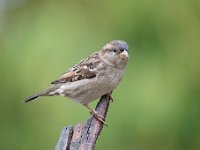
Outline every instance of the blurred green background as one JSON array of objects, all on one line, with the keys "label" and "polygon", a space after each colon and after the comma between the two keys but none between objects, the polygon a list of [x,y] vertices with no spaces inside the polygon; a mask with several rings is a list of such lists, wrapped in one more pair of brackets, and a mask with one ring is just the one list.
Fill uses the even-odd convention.
[{"label": "blurred green background", "polygon": [[[200,1],[194,0],[170,0],[166,1],[150,0],[121,0],[117,1],[105,0],[100,1],[88,0],[63,1],[43,0],[0,0],[0,81],[1,85],[0,96],[0,150],[7,150],[13,149],[20,150],[47,150],[54,149],[59,137],[62,128],[66,125],[84,121],[89,115],[88,110],[64,97],[50,97],[41,99],[25,105],[23,101],[26,97],[50,86],[50,82],[57,78],[68,68],[72,66],[81,59],[98,50],[106,43],[115,39],[125,40],[129,45],[130,57],[126,73],[123,80],[113,94],[114,100],[110,107],[106,121],[109,127],[105,127],[96,145],[97,150],[107,149],[112,150],[200,150],[200,144]],[[97,101],[92,103],[93,108]]]}]

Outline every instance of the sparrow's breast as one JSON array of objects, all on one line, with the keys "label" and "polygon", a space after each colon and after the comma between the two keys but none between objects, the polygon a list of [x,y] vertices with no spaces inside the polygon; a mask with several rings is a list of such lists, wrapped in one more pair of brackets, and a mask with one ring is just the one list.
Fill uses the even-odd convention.
[{"label": "sparrow's breast", "polygon": [[101,71],[96,77],[91,79],[87,79],[79,80],[74,82],[70,82],[63,84],[59,90],[60,95],[62,95],[68,97],[77,102],[81,103],[86,104],[110,92],[115,88],[116,88],[119,83],[121,80],[124,73],[124,71],[113,68],[107,68]]}]

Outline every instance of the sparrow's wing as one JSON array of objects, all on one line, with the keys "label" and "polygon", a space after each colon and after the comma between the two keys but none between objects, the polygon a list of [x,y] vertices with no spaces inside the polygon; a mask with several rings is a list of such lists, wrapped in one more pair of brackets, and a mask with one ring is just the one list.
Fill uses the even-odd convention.
[{"label": "sparrow's wing", "polygon": [[56,80],[51,83],[54,84],[61,83],[72,82],[88,78],[93,78],[97,76],[98,71],[101,67],[100,68],[101,61],[98,55],[98,53],[95,53],[84,59],[74,66],[72,67],[62,75]]}]

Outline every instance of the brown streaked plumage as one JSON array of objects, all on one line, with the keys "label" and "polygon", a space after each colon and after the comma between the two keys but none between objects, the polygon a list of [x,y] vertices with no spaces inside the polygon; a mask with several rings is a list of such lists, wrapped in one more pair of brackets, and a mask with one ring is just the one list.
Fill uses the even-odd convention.
[{"label": "brown streaked plumage", "polygon": [[60,78],[52,82],[52,84],[60,83],[71,82],[87,78],[91,78],[96,77],[95,69],[100,62],[101,62],[98,56],[98,53],[95,53],[91,55],[85,59],[82,60],[77,64],[71,68],[62,75],[61,76]]},{"label": "brown streaked plumage", "polygon": [[27,98],[24,102],[28,102],[37,98],[41,96],[51,96],[58,95],[68,97],[73,100],[82,104],[88,108],[93,115],[97,117],[98,120],[104,122],[102,117],[98,115],[95,111],[88,106],[88,102],[89,103],[94,100],[103,95],[107,94],[112,93],[113,89],[117,87],[123,76],[128,59],[128,46],[125,41],[115,40],[117,41],[112,41],[108,43],[99,51],[94,53],[85,59],[82,60],[77,64],[72,67],[58,78],[58,79],[52,82],[53,86],[48,89]]}]

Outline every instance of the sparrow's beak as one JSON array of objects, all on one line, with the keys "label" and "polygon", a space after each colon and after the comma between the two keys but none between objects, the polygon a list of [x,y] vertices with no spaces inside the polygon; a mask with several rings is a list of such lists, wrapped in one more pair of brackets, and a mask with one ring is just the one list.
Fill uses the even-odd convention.
[{"label": "sparrow's beak", "polygon": [[125,50],[119,54],[119,57],[122,59],[128,58],[129,56],[127,51]]}]

